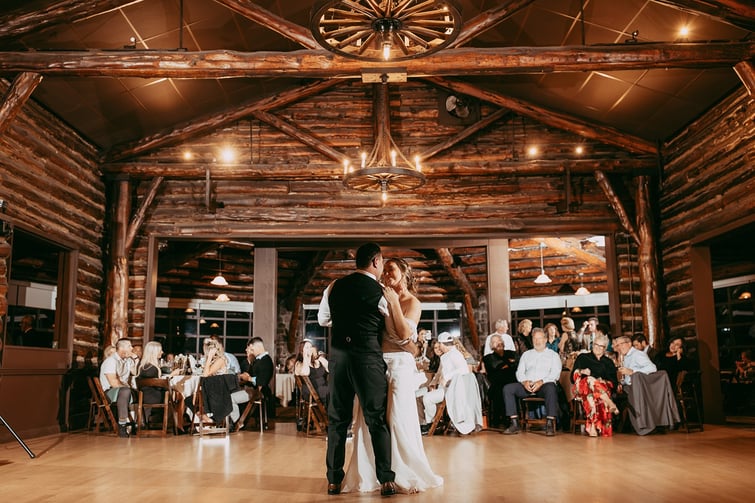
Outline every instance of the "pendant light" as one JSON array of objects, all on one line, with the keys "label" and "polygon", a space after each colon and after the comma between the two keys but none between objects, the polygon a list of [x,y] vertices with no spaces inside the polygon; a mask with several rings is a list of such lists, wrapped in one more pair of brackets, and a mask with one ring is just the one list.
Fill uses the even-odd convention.
[{"label": "pendant light", "polygon": [[211,282],[212,285],[217,286],[228,286],[228,283],[222,274],[222,265],[221,254],[222,246],[219,246],[217,251],[219,264],[219,270],[218,274]]},{"label": "pendant light", "polygon": [[543,248],[546,246],[544,242],[540,242],[540,252],[541,268],[541,272],[534,281],[537,284],[547,284],[553,281],[546,275],[544,271],[543,254]]},{"label": "pendant light", "polygon": [[583,296],[591,294],[590,293],[590,291],[584,286],[583,281],[583,273],[581,272],[579,273],[580,279],[580,286],[575,293],[575,295],[579,296]]}]

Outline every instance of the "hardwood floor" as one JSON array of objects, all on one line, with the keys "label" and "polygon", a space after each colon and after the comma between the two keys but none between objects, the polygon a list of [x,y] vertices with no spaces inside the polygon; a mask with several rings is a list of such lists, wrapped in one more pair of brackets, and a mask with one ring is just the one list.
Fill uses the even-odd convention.
[{"label": "hardwood floor", "polygon": [[[642,437],[624,433],[605,439],[560,433],[552,439],[536,432],[507,437],[495,432],[481,432],[466,438],[439,436],[425,438],[425,447],[434,470],[445,478],[444,487],[415,495],[398,495],[392,501],[431,502],[487,502],[491,501],[614,502],[740,502],[752,496],[752,469],[755,458],[755,429],[706,425],[705,431],[688,434],[678,432]],[[122,501],[146,502],[189,501],[229,502],[240,501],[299,502],[325,501],[334,502],[381,500],[379,494],[327,496],[324,465],[325,439],[298,435],[293,423],[280,423],[270,432],[244,431],[219,438],[189,436],[121,439],[108,435],[89,433],[71,433],[26,441],[37,457],[31,460],[16,441],[0,444],[0,473],[2,500],[15,502]]]}]

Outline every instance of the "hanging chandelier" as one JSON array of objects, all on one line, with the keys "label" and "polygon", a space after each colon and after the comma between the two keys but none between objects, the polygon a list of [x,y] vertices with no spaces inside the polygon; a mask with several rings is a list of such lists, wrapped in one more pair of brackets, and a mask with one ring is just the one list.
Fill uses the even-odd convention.
[{"label": "hanging chandelier", "polygon": [[585,296],[590,294],[590,291],[584,286],[583,279],[583,273],[581,272],[579,273],[580,281],[580,286],[577,290],[574,295],[581,296]]},{"label": "hanging chandelier", "polygon": [[426,56],[447,47],[457,39],[461,29],[461,13],[450,0],[325,0],[312,14],[310,24],[311,32],[319,44],[326,49],[339,55],[366,61],[401,61]]},{"label": "hanging chandelier", "polygon": [[544,270],[543,253],[543,249],[546,246],[544,242],[540,242],[540,252],[541,272],[534,281],[534,283],[539,284],[544,284],[551,283],[552,281],[547,274],[546,275]]},{"label": "hanging chandelier", "polygon": [[222,263],[221,254],[222,246],[218,246],[217,252],[219,265],[218,270],[218,274],[210,283],[215,286],[229,286],[227,281],[222,274]]},{"label": "hanging chandelier", "polygon": [[400,192],[418,188],[426,182],[426,178],[422,171],[419,155],[415,156],[414,162],[409,161],[396,144],[391,136],[389,118],[388,84],[373,84],[374,94],[374,120],[375,136],[373,148],[369,154],[362,152],[359,161],[354,164],[348,159],[344,161],[344,170],[343,185],[350,189],[380,192],[384,202],[389,192]]}]

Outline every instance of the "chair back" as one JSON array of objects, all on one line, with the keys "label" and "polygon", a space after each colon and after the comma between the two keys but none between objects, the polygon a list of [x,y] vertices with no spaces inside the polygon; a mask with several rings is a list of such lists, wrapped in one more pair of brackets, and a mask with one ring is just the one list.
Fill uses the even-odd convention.
[{"label": "chair back", "polygon": [[309,408],[307,427],[306,431],[308,436],[310,431],[310,422],[314,427],[318,434],[325,433],[328,423],[328,416],[327,411],[319,396],[314,386],[308,376],[298,376],[303,384],[307,389],[309,393],[309,397],[308,410]]},{"label": "chair back", "polygon": [[99,377],[94,376],[88,378],[88,383],[92,396],[92,397],[96,404],[98,412],[95,421],[95,425],[102,423],[107,423],[112,431],[114,433],[118,434],[118,425],[111,408],[111,403],[102,387]]},{"label": "chair back", "polygon": [[[137,420],[139,427],[137,430],[137,436],[156,433],[166,436],[169,416],[174,415],[171,398],[171,391],[170,384],[168,379],[154,378],[135,378],[138,395]],[[143,414],[145,406],[151,409],[163,409],[162,430],[149,430],[142,427],[142,424],[149,427],[149,415],[143,421]],[[163,399],[161,403],[144,403],[144,388],[148,388],[157,389],[162,391]],[[176,419],[174,416],[173,421],[173,433],[176,434]]]}]

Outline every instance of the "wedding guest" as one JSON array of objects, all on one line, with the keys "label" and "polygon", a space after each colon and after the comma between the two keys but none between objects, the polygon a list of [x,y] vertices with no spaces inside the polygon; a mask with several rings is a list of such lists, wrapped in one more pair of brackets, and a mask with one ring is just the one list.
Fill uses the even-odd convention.
[{"label": "wedding guest", "polygon": [[655,363],[658,369],[666,371],[672,386],[676,387],[678,377],[680,372],[690,370],[691,363],[684,353],[684,341],[682,337],[678,336],[674,336],[669,341],[668,350],[656,358]]},{"label": "wedding guest", "polygon": [[516,335],[512,337],[515,346],[515,350],[520,357],[526,350],[532,349],[533,345],[530,336],[532,329],[532,321],[528,319],[524,319],[519,322]]},{"label": "wedding guest", "polygon": [[[327,406],[328,400],[328,361],[308,339],[304,339],[300,344],[299,351],[296,356],[296,362],[294,368],[294,374],[301,376],[308,376],[315,390],[323,403]],[[308,387],[304,386],[302,389],[302,394],[305,401],[309,400],[310,393]]]},{"label": "wedding guest", "polygon": [[117,404],[118,422],[118,436],[127,438],[130,434],[129,429],[130,418],[129,411],[129,405],[133,400],[130,382],[133,375],[132,368],[133,363],[131,342],[126,339],[119,339],[115,346],[116,350],[111,356],[104,360],[101,366],[99,379],[109,401]]},{"label": "wedding guest", "polygon": [[509,333],[509,324],[507,320],[503,319],[497,319],[494,326],[495,331],[487,336],[483,352],[483,357],[493,352],[491,345],[491,339],[494,335],[498,335],[502,340],[504,346],[504,350],[509,350],[514,351],[516,350],[513,339]]},{"label": "wedding guest", "polygon": [[620,354],[621,361],[621,365],[618,369],[618,373],[622,384],[631,384],[631,375],[637,372],[648,374],[658,371],[656,365],[651,361],[646,353],[633,347],[631,340],[628,336],[620,336],[614,339],[614,346]]},{"label": "wedding guest", "polygon": [[612,360],[605,355],[608,344],[608,337],[598,333],[593,341],[592,352],[580,354],[575,361],[572,376],[574,396],[580,399],[580,404],[583,409],[585,418],[585,429],[589,436],[612,436],[612,416],[618,413],[618,409],[614,403],[611,396],[617,386],[617,369]]},{"label": "wedding guest", "polygon": [[544,330],[547,338],[546,345],[547,348],[552,350],[558,354],[559,352],[560,338],[557,326],[553,323],[549,323],[545,325]]},{"label": "wedding guest", "polygon": [[489,354],[484,356],[483,363],[490,384],[487,395],[489,399],[489,427],[494,428],[500,426],[504,415],[503,389],[506,384],[516,382],[516,378],[515,374],[517,362],[517,356],[515,351],[511,350],[505,350],[503,342],[499,334],[493,334],[490,342],[493,351]]}]

